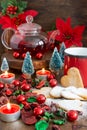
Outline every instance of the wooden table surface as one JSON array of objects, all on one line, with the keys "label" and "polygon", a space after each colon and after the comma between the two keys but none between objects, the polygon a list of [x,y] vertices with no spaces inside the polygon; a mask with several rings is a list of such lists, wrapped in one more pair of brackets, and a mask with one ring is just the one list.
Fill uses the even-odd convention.
[{"label": "wooden table surface", "polygon": [[[34,130],[35,128],[33,124],[33,126],[31,125],[25,125],[21,120],[20,118],[19,120],[16,120],[18,121],[8,123],[0,121],[0,130]],[[61,130],[87,130],[87,119],[82,119],[78,121],[76,121],[72,123],[67,122],[65,125],[62,125],[60,126]],[[51,124],[48,129],[49,130],[53,129],[52,128]],[[73,126],[79,127],[77,128],[73,128]]]}]

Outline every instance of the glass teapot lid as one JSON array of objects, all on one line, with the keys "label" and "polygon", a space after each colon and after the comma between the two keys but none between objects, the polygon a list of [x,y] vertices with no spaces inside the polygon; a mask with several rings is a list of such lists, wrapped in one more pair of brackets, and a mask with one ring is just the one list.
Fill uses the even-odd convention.
[{"label": "glass teapot lid", "polygon": [[39,24],[33,23],[33,17],[30,15],[29,14],[26,18],[26,23],[19,25],[17,29],[19,30],[19,32],[24,34],[29,33],[35,33],[40,32],[42,28]]}]

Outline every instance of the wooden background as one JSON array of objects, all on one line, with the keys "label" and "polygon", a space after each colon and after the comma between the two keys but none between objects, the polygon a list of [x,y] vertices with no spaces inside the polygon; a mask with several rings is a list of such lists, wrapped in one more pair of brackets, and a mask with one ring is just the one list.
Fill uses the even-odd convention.
[{"label": "wooden background", "polygon": [[[77,24],[81,25],[85,25],[86,26],[87,24],[87,0],[78,0],[80,1],[74,0],[26,0],[28,3],[27,9],[34,9],[38,11],[39,13],[37,17],[35,17],[34,22],[38,23],[38,24],[42,25],[43,29],[46,31],[50,30],[55,22],[56,18],[59,17],[65,20],[66,20],[67,17],[71,17],[72,19],[72,26],[79,25]],[[87,27],[86,27],[84,33],[82,41],[83,41],[83,46],[87,47]],[[3,52],[4,54],[4,48],[2,44],[0,44],[0,56],[1,56]],[[0,27],[0,36],[2,32],[1,28]],[[1,7],[0,9],[1,11]]]}]

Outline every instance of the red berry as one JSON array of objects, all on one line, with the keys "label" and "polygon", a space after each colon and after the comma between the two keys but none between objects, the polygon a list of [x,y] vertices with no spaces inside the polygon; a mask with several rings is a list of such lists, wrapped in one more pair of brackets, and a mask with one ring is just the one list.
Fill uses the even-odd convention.
[{"label": "red berry", "polygon": [[28,102],[24,101],[21,103],[25,106],[24,107],[26,110],[31,108],[30,104]]},{"label": "red berry", "polygon": [[16,6],[14,6],[14,10],[17,11],[18,7]]},{"label": "red berry", "polygon": [[20,81],[19,80],[15,80],[11,83],[14,84],[16,86],[20,86]]},{"label": "red berry", "polygon": [[7,96],[11,96],[12,95],[12,91],[9,89],[7,89],[5,93]]},{"label": "red berry", "polygon": [[51,79],[49,82],[49,83],[51,87],[55,87],[58,83],[56,79]]},{"label": "red berry", "polygon": [[41,59],[43,56],[43,54],[41,53],[37,53],[36,56],[37,59]]},{"label": "red berry", "polygon": [[4,83],[0,82],[0,89],[3,89],[5,87]]},{"label": "red berry", "polygon": [[22,103],[24,100],[25,102],[25,96],[23,95],[18,95],[17,98],[17,102]]},{"label": "red berry", "polygon": [[75,121],[78,117],[78,112],[75,110],[69,110],[67,114],[67,119],[70,121]]},{"label": "red berry", "polygon": [[35,116],[38,116],[43,115],[43,111],[44,112],[42,108],[40,107],[36,107],[35,106],[34,111]]},{"label": "red berry", "polygon": [[50,80],[55,78],[55,75],[50,73],[47,77],[47,80],[50,81]]},{"label": "red berry", "polygon": [[18,52],[14,52],[13,55],[14,58],[19,58],[20,54]]},{"label": "red berry", "polygon": [[44,103],[46,101],[46,97],[42,94],[39,94],[37,97],[37,102],[40,104]]},{"label": "red berry", "polygon": [[25,92],[29,91],[31,87],[31,85],[26,83],[23,83],[21,87],[21,89]]}]

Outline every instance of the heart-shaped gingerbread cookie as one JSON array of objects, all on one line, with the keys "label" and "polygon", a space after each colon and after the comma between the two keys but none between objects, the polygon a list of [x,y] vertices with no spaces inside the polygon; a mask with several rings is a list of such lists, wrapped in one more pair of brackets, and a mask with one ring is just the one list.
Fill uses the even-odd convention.
[{"label": "heart-shaped gingerbread cookie", "polygon": [[61,85],[65,87],[72,86],[78,87],[82,87],[83,88],[84,87],[82,79],[78,68],[74,67],[71,67],[69,70],[68,68],[67,75],[62,76],[61,79]]}]

